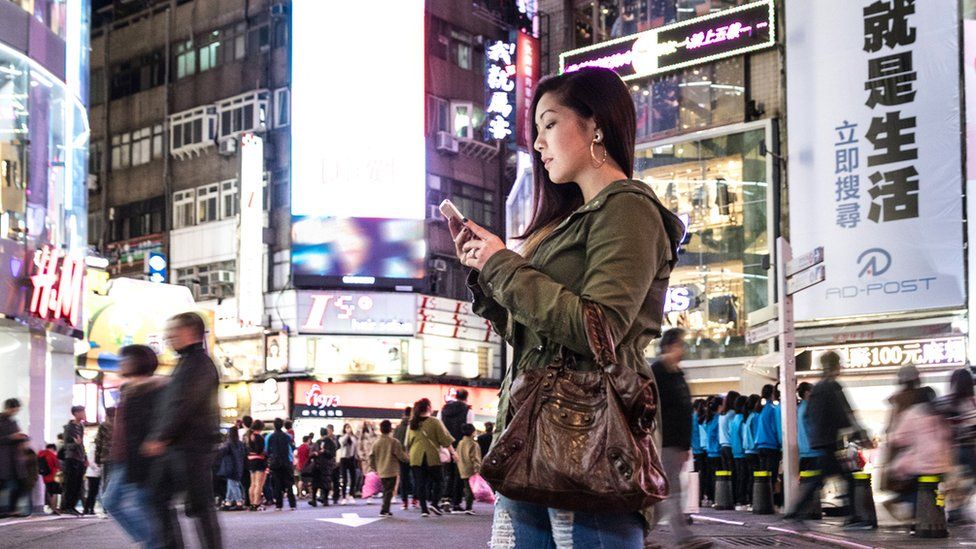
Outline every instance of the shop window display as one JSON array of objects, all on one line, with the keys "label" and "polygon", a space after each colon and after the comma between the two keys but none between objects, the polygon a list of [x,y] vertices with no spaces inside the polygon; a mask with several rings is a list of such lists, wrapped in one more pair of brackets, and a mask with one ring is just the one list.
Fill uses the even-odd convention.
[{"label": "shop window display", "polygon": [[745,344],[746,320],[748,313],[765,307],[770,303],[768,275],[763,265],[769,254],[767,215],[768,200],[765,159],[759,155],[759,145],[764,137],[763,129],[708,139],[643,148],[637,152],[635,177],[650,185],[665,205],[680,216],[688,228],[679,263],[672,275],[665,310],[665,321],[668,327],[679,326],[689,331],[690,358],[709,359],[762,354],[758,346]]}]

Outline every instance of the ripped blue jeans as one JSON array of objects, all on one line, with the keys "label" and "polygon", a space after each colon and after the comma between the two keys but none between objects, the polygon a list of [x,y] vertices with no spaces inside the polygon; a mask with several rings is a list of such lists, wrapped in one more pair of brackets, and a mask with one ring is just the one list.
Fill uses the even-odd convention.
[{"label": "ripped blue jeans", "polygon": [[492,531],[489,548],[497,549],[642,549],[644,536],[643,520],[638,513],[590,513],[567,511],[513,500],[496,493],[497,499],[494,512]]}]

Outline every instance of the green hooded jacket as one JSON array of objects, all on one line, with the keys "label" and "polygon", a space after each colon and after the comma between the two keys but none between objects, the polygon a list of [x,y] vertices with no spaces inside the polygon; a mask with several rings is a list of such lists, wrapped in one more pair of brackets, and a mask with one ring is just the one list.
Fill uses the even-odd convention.
[{"label": "green hooded jacket", "polygon": [[582,370],[596,369],[588,345],[580,301],[586,299],[602,307],[612,332],[621,364],[651,375],[644,354],[645,348],[660,335],[664,304],[670,275],[678,256],[678,246],[686,230],[681,221],[660,202],[648,186],[637,180],[621,180],[611,184],[565,219],[538,247],[530,260],[511,250],[500,250],[489,259],[480,273],[472,271],[467,281],[474,298],[473,311],[491,322],[492,327],[514,348],[514,361],[502,383],[495,433],[496,439],[503,432],[509,418],[509,389],[514,378],[523,371],[546,367],[562,345],[577,356],[577,367]]}]

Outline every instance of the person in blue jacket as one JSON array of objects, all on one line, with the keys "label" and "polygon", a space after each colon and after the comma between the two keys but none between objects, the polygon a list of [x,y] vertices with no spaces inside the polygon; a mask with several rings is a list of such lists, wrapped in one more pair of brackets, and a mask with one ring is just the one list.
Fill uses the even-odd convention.
[{"label": "person in blue jacket", "polygon": [[734,409],[735,400],[741,395],[735,391],[729,391],[724,398],[719,419],[719,436],[720,454],[723,470],[733,471],[733,460],[730,436],[730,422],[735,414]]},{"label": "person in blue jacket", "polygon": [[[759,416],[756,434],[756,446],[758,451],[760,463],[760,470],[769,472],[773,484],[776,485],[779,477],[779,468],[782,455],[782,437],[779,405],[774,402],[776,390],[773,385],[768,384],[763,386],[761,394],[764,401],[764,406]],[[779,498],[774,493],[774,500]]]},{"label": "person in blue jacket", "polygon": [[759,469],[759,464],[758,451],[755,444],[755,440],[759,415],[762,409],[762,401],[760,395],[756,394],[751,394],[746,401],[742,433],[743,449],[747,468],[746,490],[747,502],[751,505],[753,486],[753,473]]},{"label": "person in blue jacket", "polygon": [[703,413],[704,399],[694,399],[693,405],[692,422],[691,450],[694,460],[694,471],[701,474],[704,468],[706,456],[706,452],[701,437],[699,426],[699,416]]},{"label": "person in blue jacket", "polygon": [[733,416],[729,423],[729,438],[733,461],[733,491],[737,510],[743,510],[748,502],[746,498],[746,480],[751,474],[747,469],[743,444],[743,437],[742,433],[745,416],[745,406],[748,399],[743,395],[739,395],[733,405]]},{"label": "person in blue jacket", "polygon": [[715,501],[715,471],[722,470],[721,456],[721,452],[719,440],[719,413],[722,402],[722,398],[717,396],[712,396],[709,401],[704,426],[704,435],[709,473],[708,483],[706,484],[707,496],[712,505]]},{"label": "person in blue jacket", "polygon": [[813,386],[810,382],[803,382],[798,386],[797,391],[800,401],[797,410],[797,435],[799,458],[799,471],[813,471],[819,469],[819,458],[822,453],[818,450],[811,448],[809,437],[809,423],[806,414],[808,399]]}]

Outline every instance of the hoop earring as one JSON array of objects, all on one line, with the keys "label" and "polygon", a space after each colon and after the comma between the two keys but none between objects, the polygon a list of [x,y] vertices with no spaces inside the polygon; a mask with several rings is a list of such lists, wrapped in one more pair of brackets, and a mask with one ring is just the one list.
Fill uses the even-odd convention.
[{"label": "hoop earring", "polygon": [[590,150],[593,168],[597,169],[601,168],[607,161],[608,157],[608,153],[607,149],[605,145],[603,145],[603,156],[602,160],[598,160],[594,150],[594,146],[598,144],[596,141],[591,141]]}]

